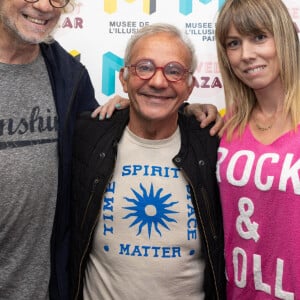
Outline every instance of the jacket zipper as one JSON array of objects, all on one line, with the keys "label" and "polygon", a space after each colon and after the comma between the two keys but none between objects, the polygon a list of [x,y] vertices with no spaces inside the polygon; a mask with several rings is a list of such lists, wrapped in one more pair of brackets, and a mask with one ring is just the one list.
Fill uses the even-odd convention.
[{"label": "jacket zipper", "polygon": [[100,179],[99,178],[95,178],[93,183],[92,190],[89,197],[87,205],[85,211],[81,224],[80,229],[82,230],[84,222],[85,222],[86,217],[88,209],[90,205],[92,199],[95,193],[95,190],[97,185],[100,181]]},{"label": "jacket zipper", "polygon": [[[92,227],[91,231],[89,235],[88,243],[87,243],[80,261],[78,278],[76,294],[74,299],[78,299],[80,287],[81,277],[81,272],[83,260],[87,252],[89,246],[91,242],[93,232],[98,222],[101,211],[100,209],[95,219],[95,221]],[[87,212],[89,205],[95,194],[95,190],[98,183],[99,185],[100,180],[99,178],[95,178],[93,184],[93,188],[91,192],[91,194],[88,201],[88,205],[85,211],[85,212],[82,223],[81,224],[81,229],[82,229],[84,222],[84,221],[86,218]],[[105,185],[106,186],[111,179],[112,177],[112,173]],[[103,198],[103,193],[102,196]]]},{"label": "jacket zipper", "polygon": [[[80,261],[78,278],[76,294],[75,295],[75,299],[78,299],[80,287],[81,277],[81,273],[83,258],[84,258],[86,254],[91,241],[92,235],[93,232],[98,220],[100,213],[100,209],[95,220],[94,224],[93,224],[91,232],[90,231],[88,242],[85,248],[82,256]],[[80,228],[82,229],[87,214],[88,208],[93,197],[94,196],[96,187],[100,180],[99,178],[94,179],[94,180],[92,189],[88,202]]]},{"label": "jacket zipper", "polygon": [[78,280],[77,289],[75,297],[75,299],[78,299],[80,287],[81,277],[81,273],[83,258],[84,258],[86,254],[91,241],[92,235],[97,224],[99,216],[100,216],[100,209],[98,214],[92,227],[92,229],[89,235],[88,243],[87,244],[80,261],[79,271]]},{"label": "jacket zipper", "polygon": [[207,192],[206,190],[202,185],[201,189],[201,193],[203,197],[205,203],[205,207],[206,206],[209,218],[209,223],[211,230],[213,234],[213,239],[216,239],[216,231],[212,221],[212,219],[210,211],[208,208],[209,208],[209,204],[208,201],[209,203]]}]

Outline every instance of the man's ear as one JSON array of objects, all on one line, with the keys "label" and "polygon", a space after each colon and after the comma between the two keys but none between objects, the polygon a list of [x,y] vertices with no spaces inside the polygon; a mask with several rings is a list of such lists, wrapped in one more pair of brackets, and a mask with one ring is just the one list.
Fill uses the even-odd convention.
[{"label": "man's ear", "polygon": [[189,74],[188,81],[187,83],[189,87],[193,84],[194,78],[193,80],[193,75],[191,74]]},{"label": "man's ear", "polygon": [[198,87],[198,82],[196,78],[194,77],[196,76],[190,75],[189,79],[188,77],[188,83],[187,81],[189,92],[189,94],[191,94],[194,88],[194,87]]},{"label": "man's ear", "polygon": [[123,90],[126,94],[127,92],[127,86],[128,74],[129,76],[128,72],[128,68],[124,67],[120,69],[119,74],[119,79],[123,87]]},{"label": "man's ear", "polygon": [[128,68],[126,67],[122,69],[124,70],[123,73],[123,79],[126,80],[128,79]]}]

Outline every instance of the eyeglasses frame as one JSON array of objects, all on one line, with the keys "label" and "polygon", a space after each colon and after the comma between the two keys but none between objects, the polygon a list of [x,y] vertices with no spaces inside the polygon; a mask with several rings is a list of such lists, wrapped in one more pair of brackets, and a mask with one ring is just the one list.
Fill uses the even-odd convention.
[{"label": "eyeglasses frame", "polygon": [[[150,80],[154,77],[157,72],[157,70],[161,70],[163,75],[168,82],[177,82],[182,80],[185,78],[186,74],[192,74],[192,71],[186,68],[180,63],[175,61],[171,61],[167,63],[163,66],[156,66],[152,60],[148,59],[142,59],[135,63],[136,64],[127,65],[124,67],[129,69],[134,68],[134,75],[135,75],[142,80]],[[174,63],[179,64],[182,68],[184,72],[181,77],[177,80],[169,80],[166,76],[164,71],[166,66],[167,66],[172,63]],[[153,74],[148,78],[143,78],[138,75],[136,69],[137,65],[143,61],[148,61],[152,63],[155,68],[155,70]]]},{"label": "eyeglasses frame", "polygon": [[[54,0],[48,0],[51,6],[55,8],[63,8],[67,6],[69,4],[70,0],[65,0],[66,2],[66,4],[62,6],[57,6],[53,5],[52,1]],[[35,3],[39,1],[40,0],[24,0],[25,2],[30,3]]]}]

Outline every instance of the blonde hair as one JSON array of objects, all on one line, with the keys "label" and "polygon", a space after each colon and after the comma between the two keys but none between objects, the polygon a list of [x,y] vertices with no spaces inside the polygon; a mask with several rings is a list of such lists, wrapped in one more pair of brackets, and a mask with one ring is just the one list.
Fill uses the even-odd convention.
[{"label": "blonde hair", "polygon": [[291,114],[293,127],[296,129],[300,119],[300,58],[299,39],[293,22],[287,8],[281,0],[227,0],[221,10],[216,25],[216,36],[217,52],[221,75],[223,80],[226,106],[226,126],[228,140],[230,140],[236,132],[240,136],[243,132],[249,119],[252,110],[257,101],[253,90],[242,82],[232,71],[228,59],[226,51],[226,39],[231,25],[234,25],[237,31],[243,35],[255,35],[260,34],[266,31],[273,35],[280,68],[280,75],[285,93],[284,106],[284,111],[285,115]]}]

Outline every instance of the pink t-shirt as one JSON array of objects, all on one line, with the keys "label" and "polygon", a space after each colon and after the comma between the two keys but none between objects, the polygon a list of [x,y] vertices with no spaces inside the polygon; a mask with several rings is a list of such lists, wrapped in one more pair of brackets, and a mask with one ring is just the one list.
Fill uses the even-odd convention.
[{"label": "pink t-shirt", "polygon": [[227,278],[227,295],[229,300],[280,299],[300,299],[300,160],[300,125],[297,132],[288,132],[269,145],[263,145],[254,138],[248,126],[245,131],[242,138],[227,142],[225,137],[222,138],[218,152],[218,158],[217,175],[220,186],[224,221],[226,270]]}]

